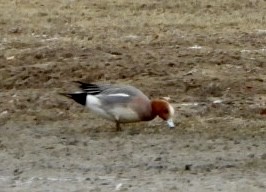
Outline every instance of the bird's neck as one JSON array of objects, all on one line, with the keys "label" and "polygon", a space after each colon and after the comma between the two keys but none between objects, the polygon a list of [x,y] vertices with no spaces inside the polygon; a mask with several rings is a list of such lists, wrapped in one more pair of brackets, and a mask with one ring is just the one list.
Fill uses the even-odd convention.
[{"label": "bird's neck", "polygon": [[164,101],[160,99],[155,99],[151,101],[151,107],[153,116],[155,116],[155,117],[159,114],[162,107],[161,106],[165,104],[165,101]]}]

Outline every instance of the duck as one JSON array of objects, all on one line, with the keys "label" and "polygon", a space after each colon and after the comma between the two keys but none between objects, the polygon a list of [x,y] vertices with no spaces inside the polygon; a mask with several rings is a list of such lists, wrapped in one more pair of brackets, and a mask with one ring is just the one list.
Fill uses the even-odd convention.
[{"label": "duck", "polygon": [[169,128],[174,128],[175,126],[173,118],[175,111],[172,105],[165,99],[149,99],[142,91],[135,87],[130,85],[112,84],[90,83],[86,83],[79,81],[73,81],[78,84],[78,87],[82,90],[77,92],[71,93],[59,93],[62,95],[73,100],[83,106],[88,108],[89,110],[98,115],[98,116],[111,121],[116,124],[116,131],[121,131],[121,124],[131,123],[145,121],[150,121],[154,119],[158,116],[164,121],[166,122]]}]

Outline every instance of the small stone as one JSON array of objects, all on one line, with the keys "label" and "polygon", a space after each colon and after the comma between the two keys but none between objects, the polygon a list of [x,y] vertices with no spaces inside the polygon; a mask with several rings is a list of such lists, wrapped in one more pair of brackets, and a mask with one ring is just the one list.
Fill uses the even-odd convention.
[{"label": "small stone", "polygon": [[156,163],[152,163],[147,166],[147,170],[154,169],[160,170],[166,167],[164,167],[164,166]]},{"label": "small stone", "polygon": [[261,159],[266,160],[266,153],[265,153],[261,155]]},{"label": "small stone", "polygon": [[100,184],[102,185],[109,185],[111,183],[107,182],[103,182],[103,183]]},{"label": "small stone", "polygon": [[167,65],[170,67],[174,67],[176,64],[177,63],[169,62]]},{"label": "small stone", "polygon": [[89,41],[91,41],[93,38],[93,36],[88,36],[87,39]]},{"label": "small stone", "polygon": [[66,143],[69,145],[76,145],[80,142],[76,139],[71,139]]},{"label": "small stone", "polygon": [[63,54],[64,59],[65,58],[69,58],[73,57],[73,53],[68,52],[68,53]]},{"label": "small stone", "polygon": [[190,171],[192,167],[192,164],[187,164],[186,166],[185,164],[185,169],[186,171]]},{"label": "small stone", "polygon": [[24,171],[20,170],[18,168],[14,170],[13,173],[15,176],[22,174],[23,172]]},{"label": "small stone", "polygon": [[15,59],[15,56],[9,56],[11,57],[7,57],[6,60],[11,60]]},{"label": "small stone", "polygon": [[42,59],[44,57],[42,53],[37,53],[35,56],[36,59]]},{"label": "small stone", "polygon": [[19,27],[16,27],[12,28],[8,31],[11,33],[17,33],[21,32],[21,28]]},{"label": "small stone", "polygon": [[160,157],[158,157],[153,160],[155,161],[161,161],[163,159]]},{"label": "small stone", "polygon": [[228,168],[232,168],[236,167],[236,166],[232,164],[228,164],[223,167]]},{"label": "small stone", "polygon": [[248,155],[249,158],[254,158],[255,156],[255,154],[251,154],[253,153],[249,154]]}]

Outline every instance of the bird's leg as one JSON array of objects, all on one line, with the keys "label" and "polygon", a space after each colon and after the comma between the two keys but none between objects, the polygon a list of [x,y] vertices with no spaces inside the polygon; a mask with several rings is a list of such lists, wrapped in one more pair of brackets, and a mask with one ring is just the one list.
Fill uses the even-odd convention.
[{"label": "bird's leg", "polygon": [[120,124],[117,120],[116,123],[116,131],[122,131]]}]

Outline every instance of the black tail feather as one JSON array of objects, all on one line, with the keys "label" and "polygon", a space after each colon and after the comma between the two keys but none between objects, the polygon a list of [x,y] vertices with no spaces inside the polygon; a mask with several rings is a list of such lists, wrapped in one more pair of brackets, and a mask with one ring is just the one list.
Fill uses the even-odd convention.
[{"label": "black tail feather", "polygon": [[78,103],[85,106],[86,104],[87,93],[83,92],[79,93],[59,93],[59,94],[72,99]]},{"label": "black tail feather", "polygon": [[90,83],[84,83],[80,81],[73,81],[78,84],[79,84],[79,88],[86,92],[88,94],[92,95],[96,95],[102,92],[102,91],[101,87],[96,84]]}]

